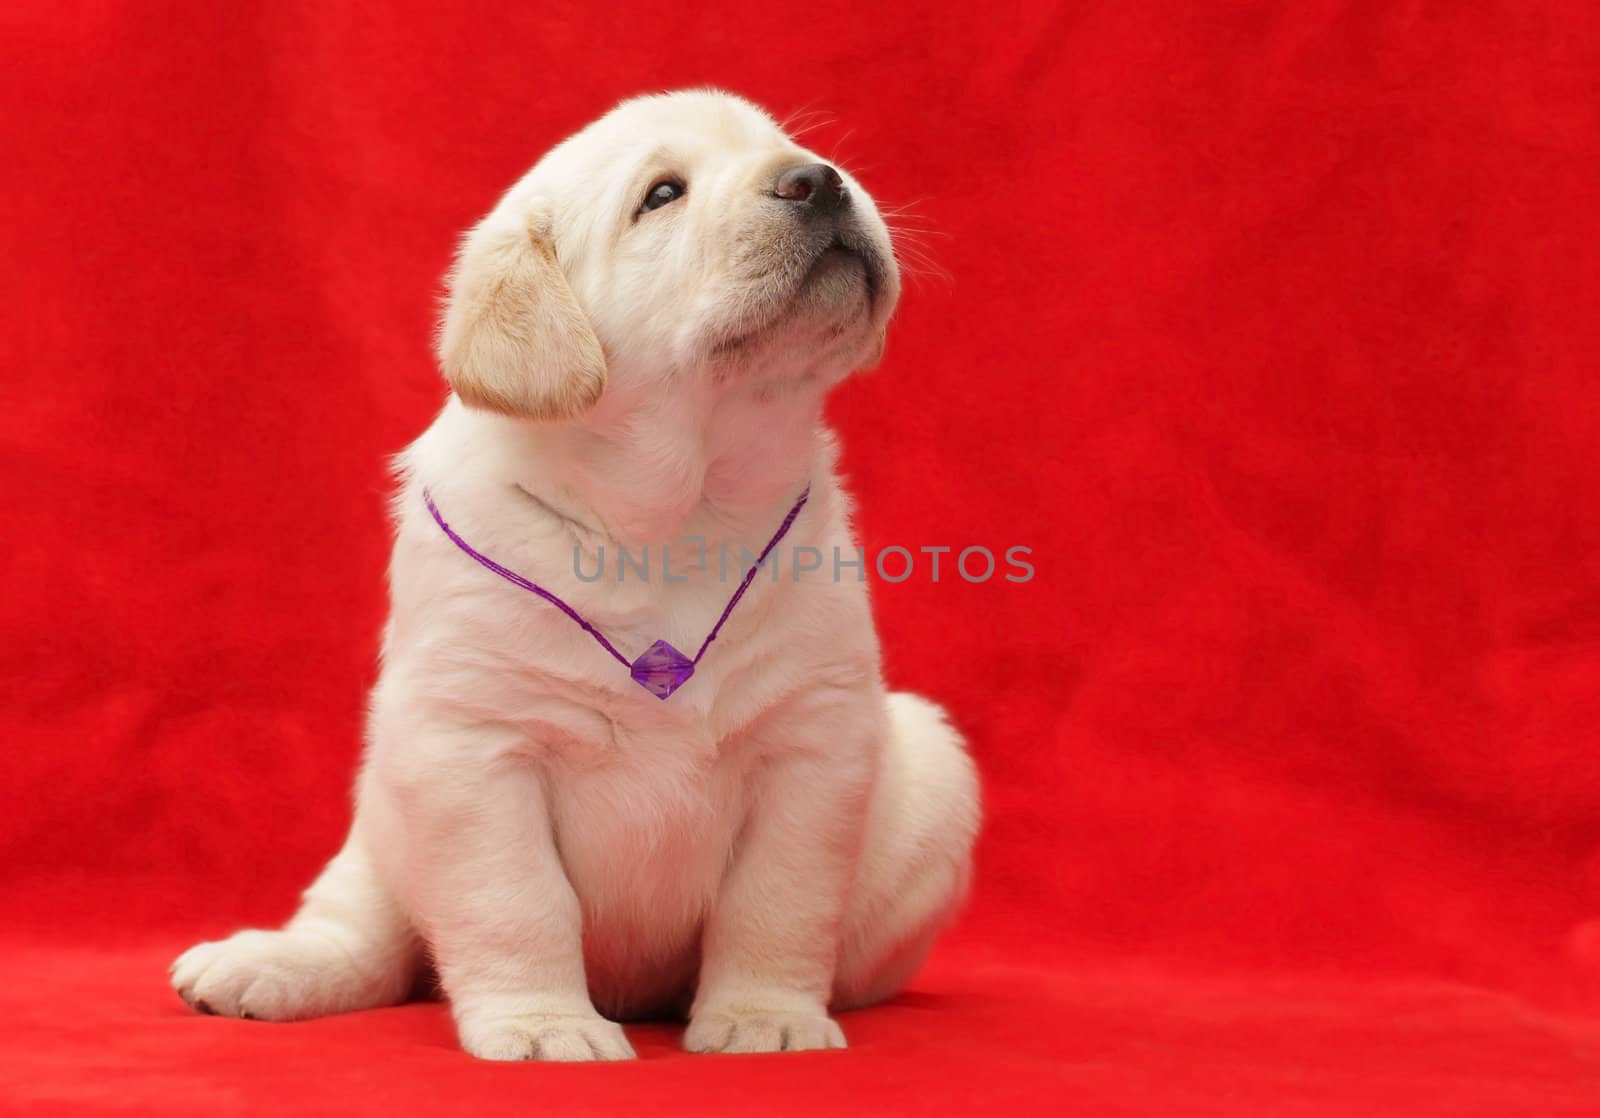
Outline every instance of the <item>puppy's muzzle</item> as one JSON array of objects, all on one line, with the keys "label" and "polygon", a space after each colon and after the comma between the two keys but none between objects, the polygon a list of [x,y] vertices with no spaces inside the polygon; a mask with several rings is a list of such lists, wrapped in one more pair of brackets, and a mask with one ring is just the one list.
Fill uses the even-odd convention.
[{"label": "puppy's muzzle", "polygon": [[801,289],[810,286],[822,277],[854,262],[864,276],[870,311],[882,280],[883,264],[869,237],[863,233],[848,187],[836,169],[824,163],[808,163],[791,166],[779,172],[772,185],[771,196],[783,203],[791,217],[814,232],[808,270],[799,280]]}]

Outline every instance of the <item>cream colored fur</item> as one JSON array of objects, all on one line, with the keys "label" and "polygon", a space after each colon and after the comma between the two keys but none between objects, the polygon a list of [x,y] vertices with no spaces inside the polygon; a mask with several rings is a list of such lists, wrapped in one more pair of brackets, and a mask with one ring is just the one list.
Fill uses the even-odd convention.
[{"label": "cream colored fur", "polygon": [[[402,1002],[431,959],[468,1053],[491,1059],[611,1060],[633,1054],[617,1019],[686,1013],[688,1049],[739,1052],[844,1046],[831,1012],[890,997],[914,971],[965,892],[979,807],[975,772],[958,735],[931,702],[885,690],[865,585],[830,561],[856,552],[820,406],[829,387],[876,356],[900,289],[887,231],[867,194],[846,174],[850,209],[839,239],[771,191],[783,168],[817,161],[749,103],[698,90],[630,101],[549,153],[464,240],[440,337],[440,362],[455,392],[433,425],[401,456],[388,624],[350,835],[285,927],[198,945],[173,964],[173,986],[207,1012],[285,1021]],[[819,571],[760,575],[689,683],[665,702],[646,692],[584,632],[549,605],[487,572],[448,542],[422,505],[422,487],[473,546],[563,596],[630,657],[661,637],[693,655],[737,584],[715,557],[760,549],[807,484],[812,494],[782,550],[813,546],[829,559]],[[651,550],[651,579],[614,577],[617,546]],[[685,184],[684,197],[647,213],[640,202],[663,178]],[[591,583],[575,576],[574,549],[589,572],[603,547],[609,575]],[[710,559],[701,571],[685,536],[702,537]],[[662,545],[671,546],[672,583],[662,579]]]}]

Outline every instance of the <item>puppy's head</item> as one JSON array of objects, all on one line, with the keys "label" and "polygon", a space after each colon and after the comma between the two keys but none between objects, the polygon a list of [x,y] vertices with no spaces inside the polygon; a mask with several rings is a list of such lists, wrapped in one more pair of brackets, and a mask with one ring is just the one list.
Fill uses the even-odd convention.
[{"label": "puppy's head", "polygon": [[440,364],[456,393],[469,405],[527,418],[558,419],[581,414],[596,402],[607,384],[636,393],[692,375],[713,384],[748,378],[829,384],[876,361],[899,293],[899,277],[886,227],[871,199],[853,178],[796,144],[761,109],[727,94],[695,91],[632,99],[552,150],[466,238],[454,269],[439,341]]}]

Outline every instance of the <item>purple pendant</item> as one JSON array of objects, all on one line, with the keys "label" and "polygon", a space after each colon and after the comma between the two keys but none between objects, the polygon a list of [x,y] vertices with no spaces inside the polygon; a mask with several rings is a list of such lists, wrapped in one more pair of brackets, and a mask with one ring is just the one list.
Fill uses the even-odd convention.
[{"label": "purple pendant", "polygon": [[694,674],[695,665],[686,656],[664,640],[657,640],[631,664],[631,675],[634,680],[660,699],[665,700]]},{"label": "purple pendant", "polygon": [[658,640],[630,664],[605,636],[569,604],[556,595],[521,575],[502,566],[476,550],[445,522],[427,487],[422,490],[423,500],[431,516],[448,539],[465,554],[493,573],[554,606],[591,635],[608,654],[621,664],[629,667],[632,678],[660,699],[667,699],[694,674],[696,661],[704,656],[772,551],[789,531],[809,498],[810,489],[806,487],[723,609],[693,660],[663,640]]}]

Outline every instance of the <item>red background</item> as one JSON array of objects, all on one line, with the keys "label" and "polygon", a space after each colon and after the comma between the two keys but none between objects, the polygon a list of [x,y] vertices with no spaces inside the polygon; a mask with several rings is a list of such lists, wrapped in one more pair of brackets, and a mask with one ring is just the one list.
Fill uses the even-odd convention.
[{"label": "red background", "polygon": [[[1,1102],[26,1110],[384,1112],[1053,1110],[1089,1114],[1600,1114],[1600,762],[1600,314],[1600,28],[1592,3],[862,4],[817,0],[802,5],[432,6],[11,4],[0,15],[0,337],[5,536],[0,603]],[[422,429],[443,398],[427,345],[452,239],[549,145],[629,93],[701,83],[731,87],[775,111],[826,113],[810,142],[858,172],[885,205],[906,205],[937,271],[911,282],[884,367],[847,385],[833,403],[868,545],[1032,546],[1038,577],[1026,586],[917,577],[875,593],[893,683],[941,698],[970,733],[986,779],[988,817],[971,911],[906,998],[846,1019],[850,1053],[748,1058],[686,1057],[669,1027],[633,1030],[644,1060],[628,1067],[488,1066],[459,1055],[437,1004],[283,1027],[191,1016],[165,987],[165,962],[192,941],[282,916],[341,835],[384,604],[386,458]]]}]

